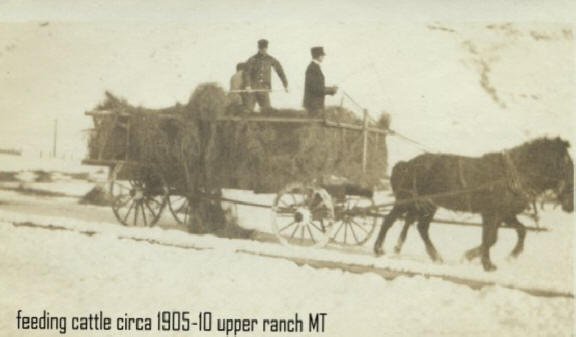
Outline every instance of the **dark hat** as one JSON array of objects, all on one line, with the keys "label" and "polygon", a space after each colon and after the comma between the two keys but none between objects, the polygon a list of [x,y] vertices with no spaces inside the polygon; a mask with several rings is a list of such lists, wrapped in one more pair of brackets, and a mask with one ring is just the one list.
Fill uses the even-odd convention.
[{"label": "dark hat", "polygon": [[268,46],[268,40],[264,39],[260,39],[258,42],[258,48],[267,48]]},{"label": "dark hat", "polygon": [[325,54],[323,47],[319,46],[315,47],[312,47],[311,50],[311,54],[313,58],[316,58],[320,56],[324,56]]}]

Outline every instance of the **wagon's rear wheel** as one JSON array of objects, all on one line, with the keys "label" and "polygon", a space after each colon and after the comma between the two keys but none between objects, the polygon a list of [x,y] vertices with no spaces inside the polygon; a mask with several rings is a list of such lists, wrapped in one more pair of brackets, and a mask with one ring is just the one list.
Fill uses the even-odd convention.
[{"label": "wagon's rear wheel", "polygon": [[188,197],[180,195],[170,195],[167,200],[168,200],[168,206],[170,211],[174,218],[179,224],[184,225],[189,224],[189,218],[191,214],[192,210],[190,206],[190,201]]},{"label": "wagon's rear wheel", "polygon": [[130,226],[142,226],[146,227],[155,225],[160,217],[166,201],[168,190],[164,181],[160,175],[151,169],[130,169],[121,164],[114,167],[110,181],[110,192],[113,199],[112,208],[116,217],[123,225]]},{"label": "wagon's rear wheel", "polygon": [[324,189],[300,183],[294,183],[288,185],[278,193],[274,201],[273,208],[273,213],[272,230],[280,242],[287,245],[295,245],[321,247],[327,244],[330,238],[330,232],[334,218],[334,209],[331,196]]},{"label": "wagon's rear wheel", "polygon": [[[193,201],[189,197],[181,195],[177,195],[171,194],[167,199],[167,204],[170,211],[173,217],[179,224],[184,225],[189,225],[190,217],[193,216],[194,208],[190,206]],[[233,224],[237,219],[238,215],[237,206],[233,203],[224,201],[220,201],[220,205],[224,211],[226,217],[228,222]],[[213,198],[217,199],[219,197],[215,196]]]},{"label": "wagon's rear wheel", "polygon": [[373,210],[372,208],[375,204],[372,198],[357,196],[346,196],[344,200],[335,203],[335,215],[334,228],[332,232],[332,241],[338,244],[349,245],[361,245],[370,239],[377,225],[378,218],[372,214]]}]

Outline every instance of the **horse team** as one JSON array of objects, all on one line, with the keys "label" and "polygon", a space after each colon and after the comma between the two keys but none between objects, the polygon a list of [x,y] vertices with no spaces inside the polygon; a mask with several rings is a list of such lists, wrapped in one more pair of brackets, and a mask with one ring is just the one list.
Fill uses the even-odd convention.
[{"label": "horse team", "polygon": [[375,255],[383,255],[382,246],[388,231],[399,217],[405,217],[405,223],[394,251],[400,252],[410,226],[415,222],[428,254],[433,261],[441,262],[442,260],[429,235],[429,227],[438,208],[480,214],[482,218],[482,237],[480,245],[467,251],[464,256],[469,260],[480,257],[484,271],[492,271],[496,269],[490,258],[490,248],[496,243],[499,226],[504,223],[516,229],[518,238],[510,256],[517,256],[523,251],[526,230],[523,224],[518,220],[517,215],[527,209],[535,198],[549,191],[553,192],[557,201],[565,212],[573,212],[574,203],[573,190],[573,162],[569,154],[569,143],[559,138],[540,138],[502,152],[486,154],[480,157],[470,157],[442,154],[423,154],[405,162],[401,162],[392,167],[391,184],[395,199],[395,203],[389,214],[385,217],[374,246]]}]

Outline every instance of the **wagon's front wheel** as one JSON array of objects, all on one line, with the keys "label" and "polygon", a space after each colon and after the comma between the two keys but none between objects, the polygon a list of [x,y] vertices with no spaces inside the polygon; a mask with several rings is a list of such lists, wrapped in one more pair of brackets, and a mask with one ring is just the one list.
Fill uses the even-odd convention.
[{"label": "wagon's front wheel", "polygon": [[279,192],[274,200],[273,209],[272,230],[280,242],[286,245],[294,245],[320,247],[325,246],[330,238],[330,232],[333,228],[332,223],[334,219],[334,209],[331,197],[327,191],[322,188],[312,186],[300,183],[294,183],[288,185]]},{"label": "wagon's front wheel", "polygon": [[156,173],[150,170],[126,173],[124,177],[122,174],[123,165],[117,165],[111,175],[110,188],[110,192],[112,196],[112,208],[115,215],[119,222],[127,226],[135,226],[146,227],[155,225],[160,217],[166,201],[168,191],[163,179]]},{"label": "wagon's front wheel", "polygon": [[338,244],[349,245],[362,245],[370,239],[377,225],[378,217],[373,214],[373,209],[375,204],[372,198],[357,196],[346,196],[342,201],[336,202],[335,209],[335,215],[334,228],[332,236],[332,241]]}]

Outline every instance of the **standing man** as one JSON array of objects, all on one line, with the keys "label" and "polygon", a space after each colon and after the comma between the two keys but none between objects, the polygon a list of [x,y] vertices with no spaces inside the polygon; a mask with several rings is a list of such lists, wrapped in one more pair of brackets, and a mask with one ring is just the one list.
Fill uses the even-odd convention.
[{"label": "standing man", "polygon": [[250,96],[250,101],[248,105],[249,110],[253,111],[255,103],[257,102],[262,112],[271,108],[269,93],[271,90],[271,68],[274,68],[277,74],[280,78],[287,93],[288,91],[288,82],[280,62],[273,57],[269,55],[267,51],[268,47],[268,41],[264,39],[258,40],[258,53],[250,58],[246,63],[245,79],[246,81],[246,90],[255,90]]},{"label": "standing man", "polygon": [[313,47],[311,49],[312,61],[307,68],[305,75],[305,82],[303,106],[306,108],[311,115],[318,115],[324,109],[325,101],[325,95],[334,95],[338,89],[337,87],[325,87],[325,79],[320,66],[323,60],[325,55],[323,47]]},{"label": "standing man", "polygon": [[245,76],[246,63],[238,63],[236,66],[236,71],[233,75],[230,80],[230,97],[233,104],[240,106],[244,109],[248,103],[248,95],[245,91],[246,87],[244,78]]}]

